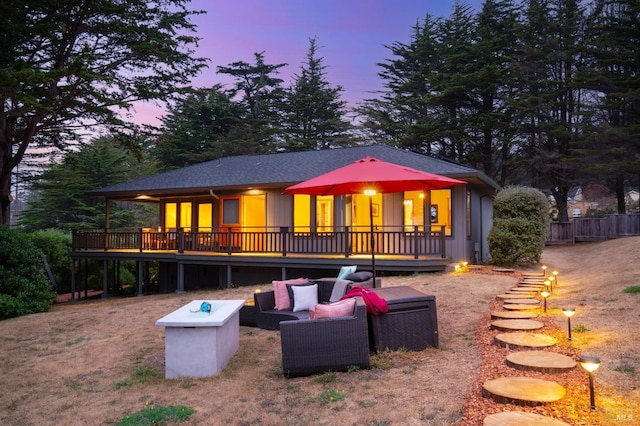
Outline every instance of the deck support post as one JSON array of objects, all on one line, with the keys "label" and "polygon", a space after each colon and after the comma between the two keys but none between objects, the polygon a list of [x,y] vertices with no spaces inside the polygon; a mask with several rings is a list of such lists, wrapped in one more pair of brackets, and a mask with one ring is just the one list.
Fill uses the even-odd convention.
[{"label": "deck support post", "polygon": [[177,286],[176,293],[179,294],[183,294],[185,293],[184,286],[184,265],[182,262],[178,262],[177,265]]}]

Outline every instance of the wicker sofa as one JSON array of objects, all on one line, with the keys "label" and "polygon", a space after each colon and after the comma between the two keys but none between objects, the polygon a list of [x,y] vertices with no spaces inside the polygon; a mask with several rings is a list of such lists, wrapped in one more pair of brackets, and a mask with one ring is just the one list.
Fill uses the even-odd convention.
[{"label": "wicker sofa", "polygon": [[370,368],[369,343],[369,338],[366,309],[362,299],[358,296],[354,316],[334,318],[290,320],[283,321],[279,324],[281,337],[283,372],[284,376],[288,378],[315,374],[330,371],[347,371],[351,368],[358,367],[364,369]]},{"label": "wicker sofa", "polygon": [[[264,292],[254,293],[254,304],[256,308],[255,319],[256,324],[259,328],[271,330],[279,330],[281,321],[301,320],[309,318],[309,311],[307,310],[296,312],[290,310],[277,310],[274,291],[262,291]],[[309,280],[309,283],[318,285],[318,303],[329,303],[334,286],[336,282],[336,278],[322,278],[318,279]],[[370,277],[361,281],[355,281],[349,280],[345,288],[345,294],[352,286],[360,286],[370,288],[374,287],[374,280]],[[380,286],[379,277],[376,281],[376,287]]]}]

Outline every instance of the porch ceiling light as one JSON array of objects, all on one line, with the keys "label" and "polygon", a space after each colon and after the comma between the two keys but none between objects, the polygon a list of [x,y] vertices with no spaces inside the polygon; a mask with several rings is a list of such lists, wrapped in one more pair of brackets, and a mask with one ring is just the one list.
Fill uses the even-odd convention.
[{"label": "porch ceiling light", "polygon": [[375,196],[376,194],[376,190],[372,188],[368,188],[364,190],[364,195],[369,196]]}]

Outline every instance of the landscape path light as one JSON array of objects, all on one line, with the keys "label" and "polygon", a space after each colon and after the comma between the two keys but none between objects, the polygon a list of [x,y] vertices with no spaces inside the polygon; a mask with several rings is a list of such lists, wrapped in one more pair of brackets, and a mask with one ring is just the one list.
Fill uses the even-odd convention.
[{"label": "landscape path light", "polygon": [[558,283],[558,278],[557,280],[558,272],[559,271],[555,270],[552,273],[556,286]]},{"label": "landscape path light", "polygon": [[546,314],[547,310],[547,298],[548,298],[550,294],[547,290],[543,290],[540,294],[544,299],[544,311]]},{"label": "landscape path light", "polygon": [[572,339],[571,322],[571,318],[575,313],[575,308],[571,307],[566,307],[562,309],[563,313],[567,316],[568,322],[568,340],[571,341]]},{"label": "landscape path light", "polygon": [[600,359],[596,357],[592,356],[582,356],[579,361],[582,368],[584,368],[589,374],[590,403],[590,409],[596,409],[595,398],[593,378],[593,372],[598,369],[600,363]]},{"label": "landscape path light", "polygon": [[546,265],[542,265],[543,275],[543,276],[547,276],[546,275],[547,266]]},{"label": "landscape path light", "polygon": [[546,290],[550,292],[551,293],[553,289],[552,284],[550,279],[546,279],[543,283],[545,286]]}]

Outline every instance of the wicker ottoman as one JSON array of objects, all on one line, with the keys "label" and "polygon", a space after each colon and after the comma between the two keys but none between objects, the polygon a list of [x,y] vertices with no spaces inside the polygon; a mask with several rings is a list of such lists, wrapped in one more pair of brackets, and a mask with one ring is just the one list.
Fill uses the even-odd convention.
[{"label": "wicker ottoman", "polygon": [[371,347],[378,352],[388,349],[395,350],[402,348],[408,350],[419,351],[429,347],[438,347],[438,332],[435,296],[425,294],[411,287],[405,286],[372,289],[379,295],[386,300],[389,308],[389,312],[380,316],[368,315]]}]

